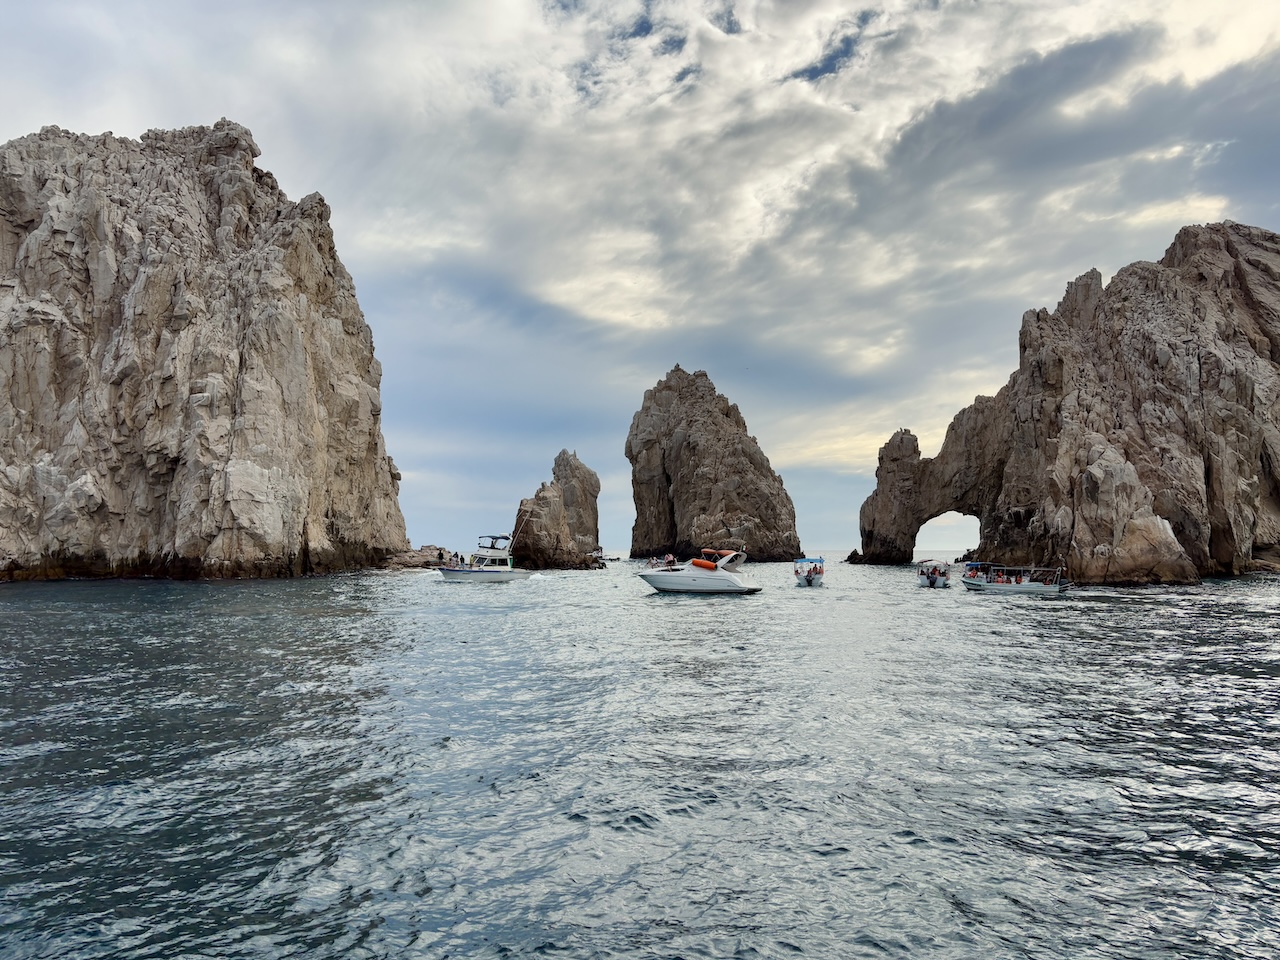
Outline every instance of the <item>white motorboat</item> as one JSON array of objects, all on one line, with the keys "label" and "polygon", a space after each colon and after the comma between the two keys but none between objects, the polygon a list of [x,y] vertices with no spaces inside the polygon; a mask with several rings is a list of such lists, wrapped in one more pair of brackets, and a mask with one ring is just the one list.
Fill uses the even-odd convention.
[{"label": "white motorboat", "polygon": [[1007,594],[1031,594],[1054,595],[1065,591],[1069,585],[1063,576],[1064,572],[1061,567],[1018,567],[979,562],[968,562],[965,566],[961,581],[965,589],[980,592]]},{"label": "white motorboat", "polygon": [[650,560],[650,568],[639,572],[638,576],[659,592],[718,594],[753,594],[761,591],[761,587],[753,584],[740,570],[747,557],[744,551],[703,549],[700,556],[683,563],[677,563],[669,556],[663,561]]},{"label": "white motorboat", "polygon": [[825,564],[823,557],[811,558],[803,557],[793,560],[793,569],[796,585],[800,587],[817,587],[822,586]]},{"label": "white motorboat", "polygon": [[949,588],[950,564],[944,561],[928,559],[920,561],[917,565],[917,574],[919,586],[929,588]]},{"label": "white motorboat", "polygon": [[465,564],[440,567],[441,575],[448,580],[478,582],[503,582],[526,579],[532,575],[532,571],[514,567],[510,554],[512,535],[486,535],[480,537],[478,547]]}]

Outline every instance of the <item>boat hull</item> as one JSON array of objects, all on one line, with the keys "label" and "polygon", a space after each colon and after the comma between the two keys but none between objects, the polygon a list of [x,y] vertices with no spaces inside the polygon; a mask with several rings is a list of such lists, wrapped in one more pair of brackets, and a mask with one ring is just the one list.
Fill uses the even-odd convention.
[{"label": "boat hull", "polygon": [[988,582],[982,579],[972,579],[962,577],[961,581],[965,589],[977,592],[1001,594],[1028,594],[1055,595],[1065,591],[1068,586],[1064,583],[1045,584],[1038,582],[1008,583],[998,583]]},{"label": "boat hull", "polygon": [[532,575],[532,571],[511,568],[507,569],[455,568],[443,567],[440,571],[444,579],[459,582],[507,582],[527,579]]},{"label": "boat hull", "polygon": [[760,592],[762,588],[745,582],[741,579],[712,571],[695,573],[685,572],[654,571],[640,573],[639,576],[655,590],[668,593],[721,594],[752,594]]},{"label": "boat hull", "polygon": [[[932,578],[927,575],[918,575],[918,582],[920,587],[941,589],[950,587],[949,578],[944,576],[939,575]],[[931,579],[935,582],[930,582]]]},{"label": "boat hull", "polygon": [[800,575],[796,575],[796,587],[821,587],[823,580],[823,574],[815,574],[810,576]]}]

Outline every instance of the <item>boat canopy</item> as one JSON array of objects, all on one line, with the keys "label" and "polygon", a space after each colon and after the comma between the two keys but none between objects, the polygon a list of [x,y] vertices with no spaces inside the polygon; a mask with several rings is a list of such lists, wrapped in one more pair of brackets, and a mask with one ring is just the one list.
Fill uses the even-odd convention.
[{"label": "boat canopy", "polygon": [[1003,564],[979,561],[970,561],[965,563],[966,574],[977,570],[994,572],[1003,571],[1044,576],[1050,574],[1060,576],[1065,572],[1063,567],[1033,565]]}]

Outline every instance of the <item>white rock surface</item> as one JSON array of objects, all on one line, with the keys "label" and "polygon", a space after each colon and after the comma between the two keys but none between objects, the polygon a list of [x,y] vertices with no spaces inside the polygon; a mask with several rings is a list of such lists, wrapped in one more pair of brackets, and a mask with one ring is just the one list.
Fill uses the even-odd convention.
[{"label": "white rock surface", "polygon": [[380,366],[349,275],[336,257],[326,202],[316,193],[292,203],[253,161],[260,153],[247,129],[224,119],[213,126],[149,132],[138,142],[110,135],[81,136],[52,127],[0,146],[0,577],[79,575],[277,576],[364,566],[408,548],[394,465],[386,454],[380,427]]}]

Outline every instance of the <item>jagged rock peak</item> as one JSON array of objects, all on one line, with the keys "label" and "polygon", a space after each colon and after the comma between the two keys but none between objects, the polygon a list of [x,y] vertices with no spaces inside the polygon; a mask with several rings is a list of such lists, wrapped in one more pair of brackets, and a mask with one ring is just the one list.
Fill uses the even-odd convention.
[{"label": "jagged rock peak", "polygon": [[597,502],[601,487],[598,475],[579,460],[576,454],[564,449],[555,457],[552,481],[541,485],[533,497],[522,500],[517,513],[512,555],[518,564],[530,569],[581,569],[600,566],[596,553],[599,547],[598,512]]},{"label": "jagged rock peak", "polygon": [[399,475],[386,453],[380,426],[380,366],[349,275],[336,256],[326,202],[316,193],[294,204],[253,160],[260,152],[247,128],[224,119],[210,127],[147,131],[140,140],[70,133],[53,126],[0,146],[0,577],[81,575],[273,576],[365,566],[409,547],[397,497]]},{"label": "jagged rock peak", "polygon": [[655,387],[646,391],[640,410],[634,415],[624,451],[631,464],[636,517],[633,529],[631,557],[646,557],[671,553],[685,557],[703,548],[745,549],[753,560],[789,560],[802,555],[796,528],[794,506],[780,479],[748,429],[738,407],[717,392],[705,371],[686,372],[677,364]]},{"label": "jagged rock peak", "polygon": [[1022,318],[1019,368],[995,397],[981,397],[954,417],[937,458],[921,459],[914,436],[901,430],[881,449],[876,492],[862,505],[862,550],[870,562],[908,562],[920,525],[952,509],[980,518],[979,557],[997,562],[1064,564],[1071,580],[1084,583],[1174,583],[1277,567],[1280,557],[1280,236],[1264,229],[1226,222],[1182,228],[1160,262],[1137,262],[1121,269],[1105,287],[1096,269],[1070,283],[1055,312],[1029,310]]}]

